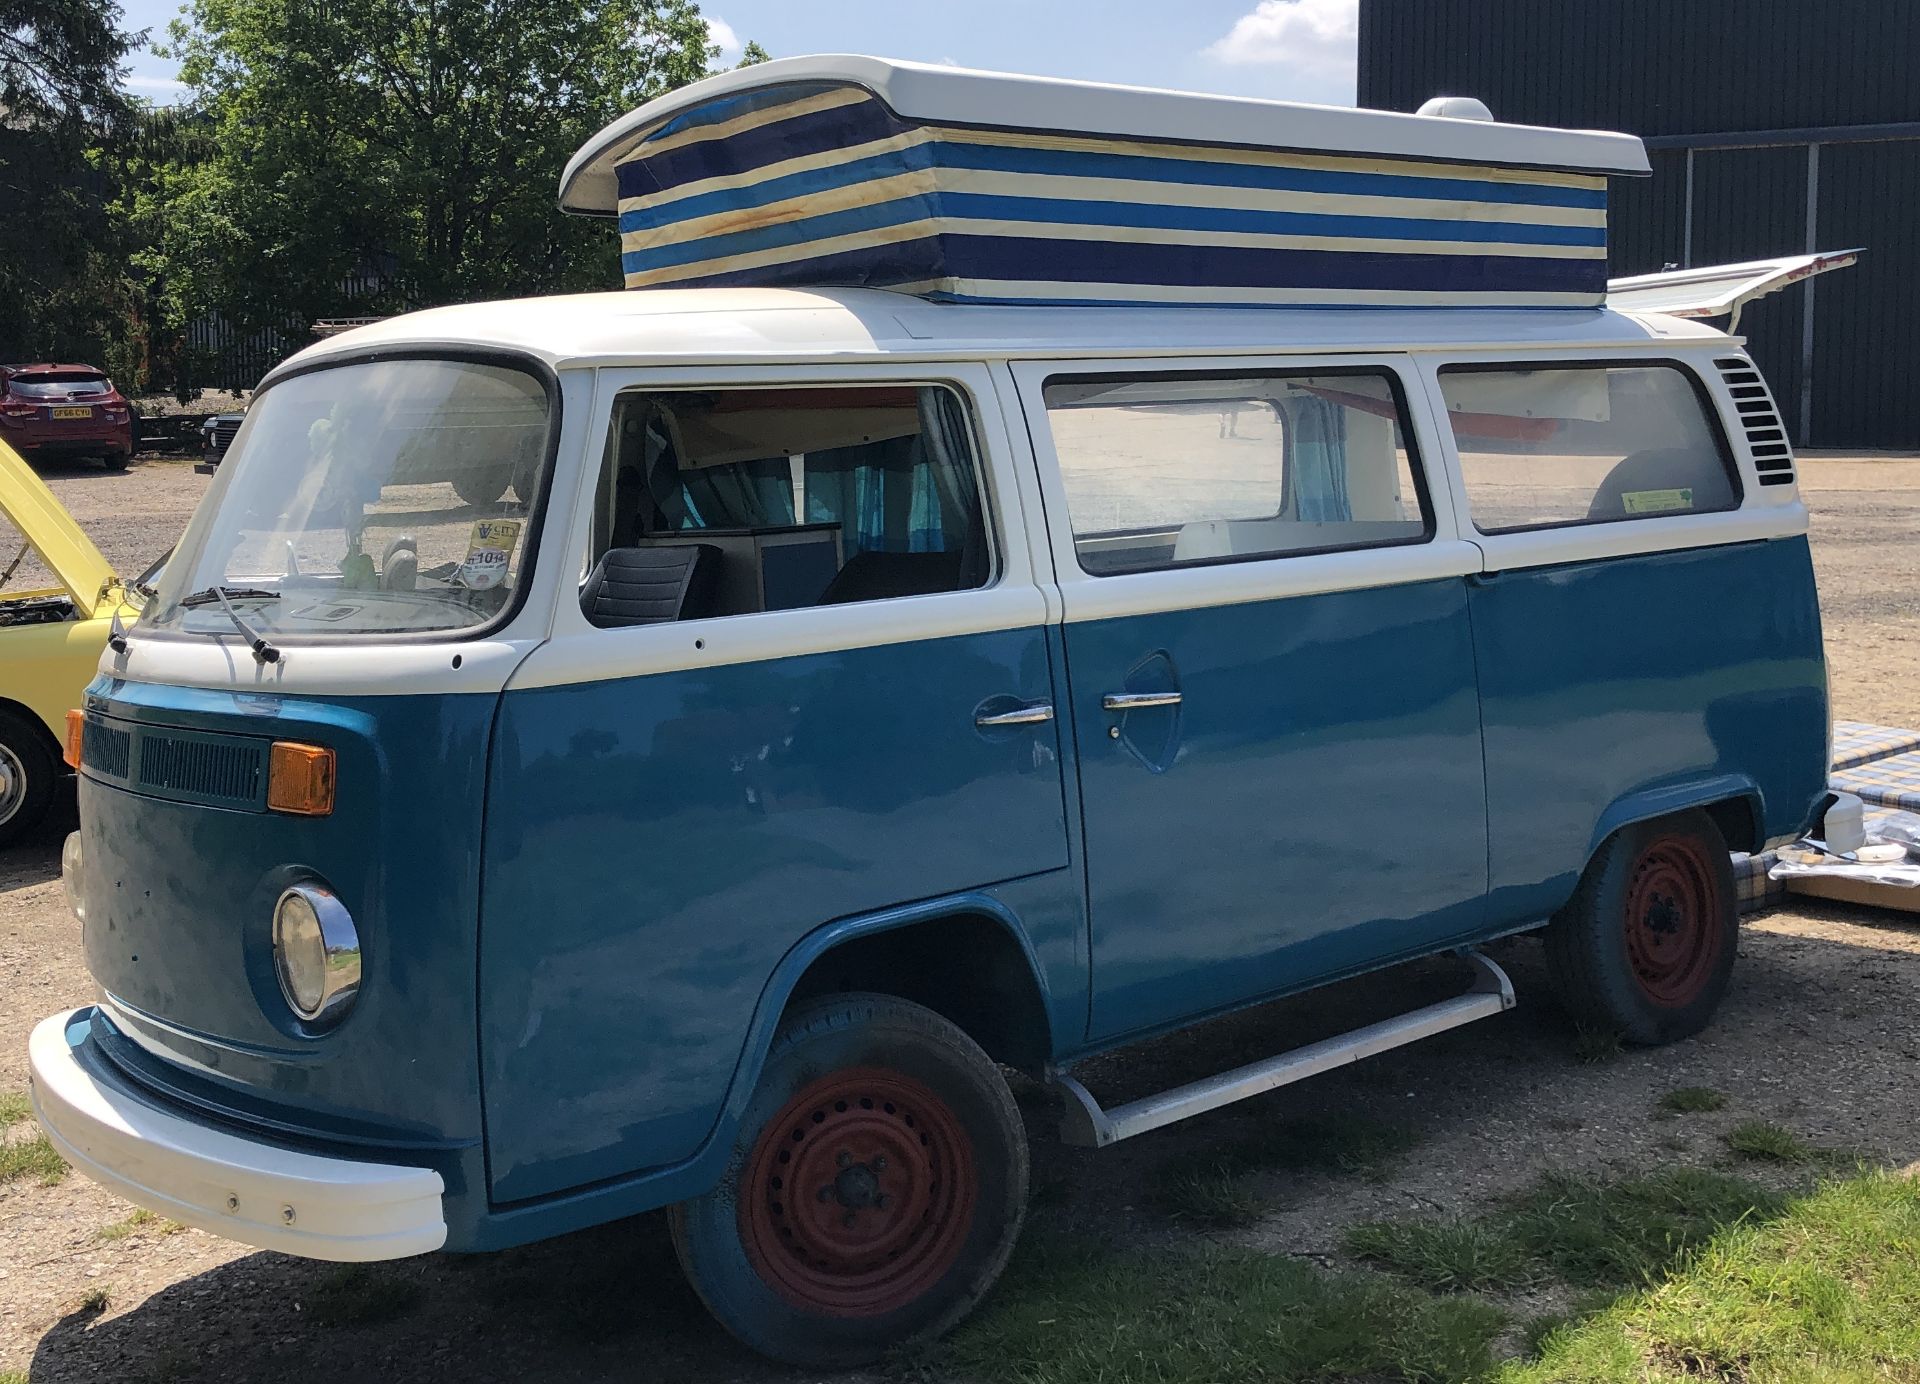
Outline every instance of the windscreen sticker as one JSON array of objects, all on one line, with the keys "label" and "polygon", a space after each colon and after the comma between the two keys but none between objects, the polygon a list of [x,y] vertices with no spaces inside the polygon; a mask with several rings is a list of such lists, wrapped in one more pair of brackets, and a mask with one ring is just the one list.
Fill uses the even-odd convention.
[{"label": "windscreen sticker", "polygon": [[456,574],[456,579],[469,589],[486,590],[500,585],[505,581],[510,557],[518,539],[522,524],[520,520],[491,519],[477,521],[473,524],[467,553]]},{"label": "windscreen sticker", "polygon": [[1623,492],[1622,500],[1625,511],[1630,514],[1649,514],[1692,509],[1693,495],[1690,488],[1665,489]]}]

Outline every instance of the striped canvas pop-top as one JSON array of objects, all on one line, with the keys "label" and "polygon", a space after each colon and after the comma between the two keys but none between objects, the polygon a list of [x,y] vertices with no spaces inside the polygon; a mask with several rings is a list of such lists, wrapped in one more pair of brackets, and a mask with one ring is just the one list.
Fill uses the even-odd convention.
[{"label": "striped canvas pop-top", "polygon": [[1057,82],[861,59],[787,59],[701,82],[634,112],[581,149],[562,184],[563,207],[618,216],[626,286],[857,286],[887,288],[942,300],[1016,303],[1599,308],[1606,292],[1606,175],[1645,171],[1645,152],[1629,137]]}]

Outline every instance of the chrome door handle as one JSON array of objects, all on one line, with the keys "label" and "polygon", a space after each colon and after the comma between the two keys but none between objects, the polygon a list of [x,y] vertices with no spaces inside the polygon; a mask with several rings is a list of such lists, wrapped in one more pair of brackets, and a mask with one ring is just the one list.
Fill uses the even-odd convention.
[{"label": "chrome door handle", "polygon": [[1179,705],[1182,701],[1182,694],[1177,691],[1164,692],[1136,693],[1111,693],[1103,695],[1102,706],[1104,710],[1122,712],[1139,709]]},{"label": "chrome door handle", "polygon": [[976,726],[982,728],[994,728],[1040,724],[1053,721],[1055,713],[1052,704],[1035,704],[997,713],[977,715],[975,719]]}]

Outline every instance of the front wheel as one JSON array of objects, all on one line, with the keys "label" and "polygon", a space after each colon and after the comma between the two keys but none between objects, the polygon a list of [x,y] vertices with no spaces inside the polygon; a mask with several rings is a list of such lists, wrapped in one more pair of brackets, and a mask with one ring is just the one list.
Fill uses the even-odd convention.
[{"label": "front wheel", "polygon": [[783,1021],[717,1188],[669,1211],[676,1254],[694,1289],[719,1322],[749,1347],[778,1360],[809,1367],[844,1367],[872,1361],[895,1346],[936,1335],[958,1322],[993,1286],[1011,1254],[1026,1207],[1028,1153],[1019,1113],[996,1066],[964,1032],[924,1007],[886,996],[854,993],[805,1004]]},{"label": "front wheel", "polygon": [[48,809],[59,772],[58,762],[39,726],[8,711],[0,709],[0,848],[10,844],[38,825]]},{"label": "front wheel", "polygon": [[1659,1045],[1698,1033],[1708,1025],[1729,984],[1737,950],[1738,918],[1730,858],[1724,838],[1706,812],[1695,810],[1622,828],[1604,843],[1589,864],[1574,895],[1546,930],[1547,966],[1563,1004],[1581,1024],[1616,1034],[1637,1045]]}]

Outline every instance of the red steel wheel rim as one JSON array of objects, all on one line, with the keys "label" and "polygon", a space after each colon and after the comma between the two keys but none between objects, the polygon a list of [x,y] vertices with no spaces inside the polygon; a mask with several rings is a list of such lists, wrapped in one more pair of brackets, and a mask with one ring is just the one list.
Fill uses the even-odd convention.
[{"label": "red steel wheel rim", "polygon": [[756,1273],[790,1304],[818,1315],[846,1318],[874,1317],[906,1306],[934,1287],[958,1259],[974,1218],[978,1181],[971,1142],[955,1114],[929,1087],[911,1077],[877,1068],[855,1068],[829,1074],[804,1087],[762,1130],[747,1160],[738,1209],[741,1238]]},{"label": "red steel wheel rim", "polygon": [[1628,958],[1641,990],[1655,1004],[1681,1008],[1697,998],[1713,974],[1724,944],[1718,881],[1703,847],[1688,837],[1670,836],[1651,842],[1635,863],[1626,896],[1626,934]]}]

